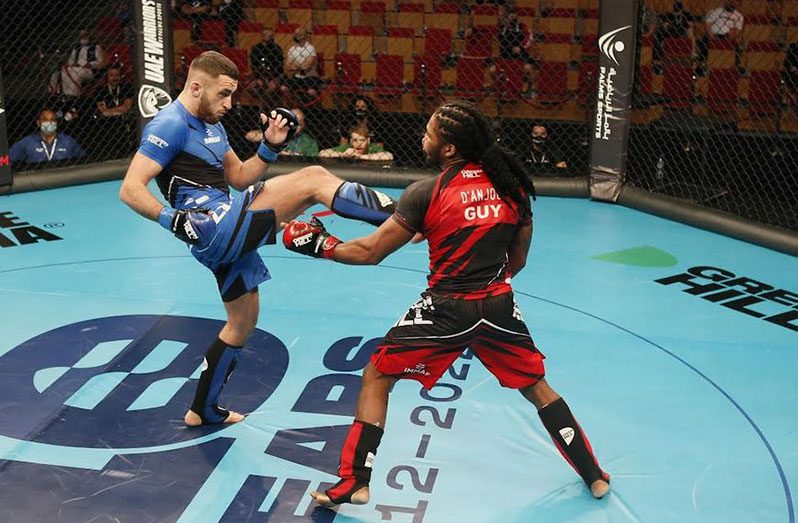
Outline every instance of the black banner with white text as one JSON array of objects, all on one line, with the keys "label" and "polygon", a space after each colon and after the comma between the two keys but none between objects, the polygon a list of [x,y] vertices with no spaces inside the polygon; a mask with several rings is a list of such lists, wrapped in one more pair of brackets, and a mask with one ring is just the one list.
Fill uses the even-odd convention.
[{"label": "black banner with white text", "polygon": [[135,62],[137,83],[136,88],[136,104],[138,108],[139,130],[163,108],[171,102],[174,85],[174,63],[171,18],[170,14],[171,4],[168,0],[133,0],[137,31],[136,38],[136,55]]},{"label": "black banner with white text", "polygon": [[591,167],[590,182],[591,198],[616,202],[624,181],[631,110],[631,101],[634,76],[637,18],[637,3],[633,0],[605,0],[601,3],[600,20],[596,104],[591,123]]}]

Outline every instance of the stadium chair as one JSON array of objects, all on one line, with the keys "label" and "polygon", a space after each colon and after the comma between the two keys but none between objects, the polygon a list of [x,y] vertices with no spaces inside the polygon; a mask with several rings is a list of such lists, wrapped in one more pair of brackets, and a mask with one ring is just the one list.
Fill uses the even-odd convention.
[{"label": "stadium chair", "polygon": [[329,57],[333,56],[339,51],[338,34],[338,28],[334,25],[314,25],[312,31],[312,43],[316,49],[318,54],[323,54]]},{"label": "stadium chair", "polygon": [[438,97],[442,81],[441,61],[439,56],[435,55],[425,55],[416,55],[414,62],[414,79],[413,84],[414,88],[413,92],[418,95],[429,97]]},{"label": "stadium chair", "polygon": [[746,25],[751,16],[766,15],[768,7],[766,0],[741,0],[739,8],[740,12],[744,15]]},{"label": "stadium chair", "polygon": [[221,53],[235,63],[240,75],[245,78],[250,75],[250,63],[247,51],[245,49],[237,48],[221,47]]},{"label": "stadium chair", "polygon": [[498,7],[494,4],[477,4],[472,6],[471,21],[472,25],[498,26]]},{"label": "stadium chair", "polygon": [[358,54],[362,60],[370,60],[374,52],[374,42],[373,28],[365,26],[349,26],[346,38],[346,53]]},{"label": "stadium chair", "polygon": [[481,98],[485,95],[484,84],[484,77],[485,67],[484,58],[479,58],[462,56],[457,59],[457,73],[455,91],[455,95],[464,98]]},{"label": "stadium chair", "polygon": [[579,45],[574,42],[572,35],[552,33],[541,34],[540,40],[533,44],[536,51],[535,56],[539,57],[541,60],[553,62],[569,62],[575,59],[578,53]]},{"label": "stadium chair", "polygon": [[586,11],[582,20],[582,29],[581,34],[583,38],[589,35],[598,35],[599,11],[596,9],[591,9]]},{"label": "stadium chair", "polygon": [[358,25],[361,26],[371,27],[375,35],[383,35],[385,32],[385,20],[386,6],[384,2],[370,1],[362,1],[360,7],[360,13]]},{"label": "stadium chair", "polygon": [[497,44],[498,26],[477,25],[473,27],[473,31],[471,35],[465,39],[465,44],[464,55],[475,57],[488,57],[494,55],[494,44]]},{"label": "stadium chair", "polygon": [[504,102],[510,102],[522,99],[524,80],[524,71],[525,61],[519,60],[497,59],[495,63],[496,67],[495,82],[496,95],[498,100]]},{"label": "stadium chair", "polygon": [[325,21],[326,25],[336,25],[339,34],[346,34],[350,26],[352,25],[351,14],[352,6],[350,1],[330,0],[327,5]]},{"label": "stadium chair", "polygon": [[689,65],[674,63],[667,63],[664,70],[662,92],[666,106],[671,108],[680,109],[688,107],[692,103],[693,97],[693,67]]},{"label": "stadium chair", "polygon": [[566,9],[556,8],[542,11],[541,16],[538,21],[538,32],[544,34],[549,34],[568,35],[572,37],[576,34],[576,25],[578,14],[577,9]]},{"label": "stadium chair", "polygon": [[397,27],[408,27],[415,28],[416,34],[420,36],[424,23],[424,16],[425,8],[423,3],[404,3],[399,5],[399,10],[397,16]]},{"label": "stadium chair", "polygon": [[715,38],[710,40],[707,62],[709,69],[726,69],[736,67],[736,47],[734,43],[728,40]]},{"label": "stadium chair", "polygon": [[249,8],[245,8],[245,13],[251,21],[260,23],[264,27],[273,28],[279,23],[279,0],[257,0],[255,7]]},{"label": "stadium chair", "polygon": [[534,32],[536,24],[536,12],[534,7],[519,5],[515,7],[515,13],[517,14],[519,22],[525,24],[530,31]]},{"label": "stadium chair", "polygon": [[429,56],[437,56],[442,59],[450,55],[452,51],[452,33],[449,29],[431,28],[427,28],[424,35],[423,44],[423,53]]},{"label": "stadium chair", "polygon": [[769,71],[751,71],[749,89],[747,100],[750,112],[758,115],[771,114],[776,113],[780,104],[781,96],[781,83],[782,77],[780,71],[771,70]]},{"label": "stadium chair", "polygon": [[360,91],[361,87],[362,74],[361,55],[352,53],[337,53],[335,56],[335,71],[334,80],[332,86],[333,90],[338,93],[356,93]]},{"label": "stadium chair", "polygon": [[567,65],[565,62],[551,61],[541,61],[539,64],[539,72],[537,82],[537,101],[546,104],[560,104],[565,102],[569,98],[569,94],[567,84]]},{"label": "stadium chair", "polygon": [[460,5],[451,3],[442,3],[435,7],[431,13],[425,13],[424,21],[424,25],[429,28],[445,29],[449,30],[453,35],[459,33],[459,17]]},{"label": "stadium chair", "polygon": [[778,43],[772,42],[752,42],[747,45],[745,53],[743,57],[743,65],[749,71],[755,71],[782,70],[785,55]]},{"label": "stadium chair", "polygon": [[249,54],[254,46],[261,41],[261,34],[263,27],[261,23],[248,21],[240,21],[238,29],[238,47],[245,50]]},{"label": "stadium chair", "polygon": [[736,107],[738,96],[738,87],[739,73],[736,67],[726,69],[711,69],[709,73],[709,81],[706,99],[707,106],[710,111],[714,113],[728,113],[733,111]]},{"label": "stadium chair", "polygon": [[302,27],[309,28],[312,26],[313,20],[313,9],[311,0],[289,0],[288,9],[285,10],[286,22],[292,24],[296,24]]},{"label": "stadium chair", "polygon": [[754,15],[745,17],[742,37],[743,41],[749,44],[753,42],[771,42],[777,39],[780,28],[778,20],[766,15]]},{"label": "stadium chair", "polygon": [[387,53],[389,54],[402,56],[405,61],[411,62],[414,52],[414,41],[415,29],[411,27],[392,27],[388,29]]},{"label": "stadium chair", "polygon": [[404,61],[403,57],[399,55],[381,54],[376,54],[376,75],[374,93],[381,95],[397,95],[404,92]]},{"label": "stadium chair", "polygon": [[692,40],[687,37],[670,37],[665,39],[664,44],[664,55],[669,59],[676,57],[690,57],[693,52],[693,47]]},{"label": "stadium chair", "polygon": [[220,20],[204,20],[201,24],[201,39],[203,42],[212,43],[223,44],[226,39],[224,22]]},{"label": "stadium chair", "polygon": [[173,31],[174,54],[179,55],[186,46],[192,45],[191,31],[192,29],[192,23],[187,20],[175,20],[172,25]]}]

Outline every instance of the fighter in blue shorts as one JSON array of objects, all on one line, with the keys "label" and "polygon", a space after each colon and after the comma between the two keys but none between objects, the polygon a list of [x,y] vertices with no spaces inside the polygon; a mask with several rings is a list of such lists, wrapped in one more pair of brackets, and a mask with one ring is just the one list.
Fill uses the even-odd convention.
[{"label": "fighter in blue shorts", "polygon": [[[269,271],[256,251],[261,246],[274,243],[281,223],[290,221],[316,203],[322,203],[339,215],[379,225],[393,214],[394,203],[389,197],[356,183],[345,182],[319,166],[303,168],[293,173],[261,181],[268,164],[275,161],[283,145],[294,134],[297,118],[287,109],[278,109],[260,117],[263,125],[268,124],[256,156],[242,162],[229,145],[226,132],[220,120],[232,105],[231,97],[237,86],[238,72],[234,63],[219,53],[208,50],[192,61],[184,89],[175,101],[160,112],[144,128],[139,148],[132,160],[120,189],[120,199],[141,215],[159,223],[189,245],[192,255],[214,273],[227,315],[227,322],[207,351],[194,400],[184,419],[189,426],[213,423],[234,423],[242,420],[244,415],[218,407],[218,398],[240,356],[240,350],[256,326],[259,310],[258,285],[270,278]],[[154,178],[168,204],[164,206],[146,186]],[[242,192],[230,196],[229,185]]]}]

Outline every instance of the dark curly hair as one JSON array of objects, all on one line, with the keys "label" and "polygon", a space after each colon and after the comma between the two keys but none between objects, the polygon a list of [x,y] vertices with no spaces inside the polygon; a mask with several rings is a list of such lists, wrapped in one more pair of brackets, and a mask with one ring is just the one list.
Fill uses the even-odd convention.
[{"label": "dark curly hair", "polygon": [[534,186],[522,163],[515,153],[497,144],[496,134],[490,122],[475,104],[457,99],[441,106],[432,114],[438,125],[438,131],[443,142],[454,145],[460,157],[471,162],[480,163],[497,192],[504,201],[511,199],[517,203],[522,212],[531,215],[530,197],[535,198]]}]

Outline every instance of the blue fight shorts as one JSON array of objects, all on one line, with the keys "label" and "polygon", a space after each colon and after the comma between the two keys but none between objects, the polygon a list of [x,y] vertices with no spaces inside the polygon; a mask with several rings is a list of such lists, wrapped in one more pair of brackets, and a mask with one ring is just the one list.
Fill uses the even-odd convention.
[{"label": "blue fight shorts", "polygon": [[274,244],[276,240],[275,212],[271,209],[252,211],[247,208],[263,188],[263,182],[258,182],[232,198],[226,193],[217,189],[196,189],[183,192],[179,196],[180,208],[208,208],[216,224],[214,236],[207,245],[197,245],[191,246],[192,255],[215,275],[222,300],[226,302],[232,301],[256,288],[262,283],[270,279],[269,271],[257,252],[258,247],[268,244]]}]

